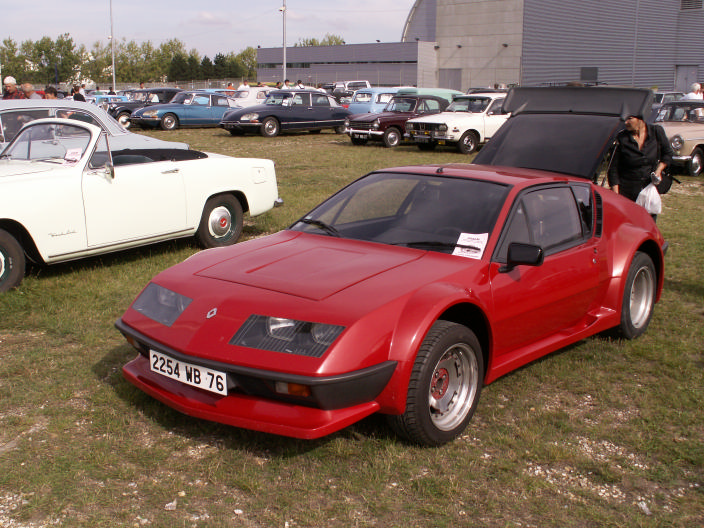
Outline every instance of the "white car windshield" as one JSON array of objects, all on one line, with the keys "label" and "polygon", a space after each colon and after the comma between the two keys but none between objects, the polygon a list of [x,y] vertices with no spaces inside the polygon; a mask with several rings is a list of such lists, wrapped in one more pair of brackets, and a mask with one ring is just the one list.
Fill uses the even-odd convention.
[{"label": "white car windshield", "polygon": [[460,98],[453,101],[448,107],[446,111],[451,112],[463,112],[480,113],[485,111],[491,101],[491,98]]},{"label": "white car windshield", "polygon": [[42,161],[65,164],[75,163],[82,157],[91,141],[91,135],[89,131],[82,127],[72,125],[49,123],[43,123],[29,126],[22,130],[2,154],[3,159],[34,161]]}]

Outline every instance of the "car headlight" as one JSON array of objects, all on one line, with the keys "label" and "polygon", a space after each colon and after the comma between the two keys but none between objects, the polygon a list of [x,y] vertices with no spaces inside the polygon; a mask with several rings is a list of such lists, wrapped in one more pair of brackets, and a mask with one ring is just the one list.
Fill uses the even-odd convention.
[{"label": "car headlight", "polygon": [[133,303],[132,308],[145,316],[166,326],[171,326],[192,301],[192,299],[177,293],[154,283],[150,283],[143,291]]},{"label": "car headlight", "polygon": [[372,128],[376,130],[378,130],[380,126],[380,123],[378,119],[375,119],[372,124]]},{"label": "car headlight", "polygon": [[449,129],[448,128],[447,124],[443,123],[440,123],[437,128],[439,132],[445,132]]},{"label": "car headlight", "polygon": [[242,121],[257,121],[259,116],[258,113],[247,113],[243,115],[242,115],[240,119]]},{"label": "car headlight", "polygon": [[301,355],[311,357],[321,357],[329,347],[346,328],[342,326],[296,320],[292,319],[257,315],[251,315],[228,343],[232,345],[270,351]]},{"label": "car headlight", "polygon": [[670,140],[672,148],[675,150],[679,150],[683,147],[684,143],[684,142],[683,138],[679,135],[675,135]]},{"label": "car headlight", "polygon": [[412,123],[408,122],[406,122],[405,127],[407,131],[412,131],[413,129],[414,128]]},{"label": "car headlight", "polygon": [[350,121],[349,118],[346,118],[344,122],[344,126],[347,127],[351,126],[350,125]]},{"label": "car headlight", "polygon": [[158,110],[154,109],[150,109],[152,110],[146,110],[141,113],[142,118],[143,117],[152,118],[158,118]]}]

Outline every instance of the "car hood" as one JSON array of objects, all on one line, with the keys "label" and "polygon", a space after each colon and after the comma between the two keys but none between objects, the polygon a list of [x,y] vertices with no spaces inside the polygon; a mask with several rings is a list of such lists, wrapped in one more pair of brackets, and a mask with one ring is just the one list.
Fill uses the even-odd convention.
[{"label": "car hood", "polygon": [[223,117],[223,120],[237,119],[246,113],[266,112],[275,109],[279,109],[288,108],[281,105],[275,105],[257,104],[248,106],[238,109],[234,109],[225,113]]},{"label": "car hood", "polygon": [[433,123],[440,122],[444,122],[449,120],[466,119],[481,115],[481,113],[476,113],[463,111],[457,112],[446,112],[437,113],[420,117],[414,118],[413,121],[416,122],[429,122]]},{"label": "car hood", "polygon": [[403,251],[380,244],[358,243],[354,241],[304,234],[297,235],[280,243],[226,259],[198,272],[200,276],[272,291],[315,301],[321,301],[362,281],[419,259],[425,253],[417,251]]}]

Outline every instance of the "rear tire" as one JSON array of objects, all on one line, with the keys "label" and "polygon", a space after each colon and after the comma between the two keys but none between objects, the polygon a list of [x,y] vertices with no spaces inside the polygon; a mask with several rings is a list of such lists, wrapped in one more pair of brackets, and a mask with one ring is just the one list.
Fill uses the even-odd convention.
[{"label": "rear tire", "polygon": [[652,316],[656,293],[657,283],[657,277],[655,267],[651,258],[643,252],[636,252],[627,275],[622,300],[621,321],[617,332],[626,339],[633,339],[639,337],[646,331]]},{"label": "rear tire", "polygon": [[476,336],[469,328],[456,323],[440,320],[433,325],[423,341],[415,361],[409,382],[405,412],[399,416],[389,416],[390,425],[400,434],[415,443],[428,446],[439,446],[456,438],[464,431],[477,406],[484,378],[484,368],[481,347]]},{"label": "rear tire", "polygon": [[211,197],[206,203],[196,235],[198,242],[205,248],[221,247],[234,244],[240,236],[243,228],[243,212],[241,204],[234,196],[227,194]]},{"label": "rear tire", "polygon": [[18,286],[24,278],[26,262],[22,247],[16,239],[9,233],[0,229],[0,292],[5,292]]},{"label": "rear tire", "polygon": [[118,115],[116,119],[124,128],[130,128],[131,124],[130,119],[129,121],[131,113],[127,112],[123,112]]}]

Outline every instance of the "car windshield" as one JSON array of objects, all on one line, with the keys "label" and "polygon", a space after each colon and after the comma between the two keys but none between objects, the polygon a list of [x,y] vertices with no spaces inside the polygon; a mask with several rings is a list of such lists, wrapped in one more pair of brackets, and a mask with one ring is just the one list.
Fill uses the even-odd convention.
[{"label": "car windshield", "polygon": [[284,104],[284,102],[292,97],[292,93],[280,92],[275,93],[268,94],[265,104],[268,105],[276,105],[280,106]]},{"label": "car windshield", "polygon": [[82,157],[91,141],[91,133],[83,127],[68,124],[48,123],[42,123],[25,127],[15,138],[11,144],[3,151],[2,158],[15,160],[51,162],[51,163],[68,164],[74,163]]},{"label": "car windshield", "polygon": [[661,108],[655,120],[657,122],[683,122],[704,123],[704,105],[700,103],[684,103],[680,102],[680,103],[670,105],[666,105]]},{"label": "car windshield", "polygon": [[417,103],[417,99],[411,98],[393,97],[386,107],[384,111],[401,112],[410,112],[414,111]]},{"label": "car windshield", "polygon": [[290,229],[340,237],[455,254],[458,250],[478,251],[480,257],[485,243],[493,229],[500,210],[510,189],[506,186],[481,180],[436,176],[379,172],[368,175],[347,186],[294,224]]},{"label": "car windshield", "polygon": [[184,92],[178,92],[171,101],[171,103],[182,104],[190,104],[194,96],[194,93]]},{"label": "car windshield", "polygon": [[446,111],[451,112],[461,112],[480,113],[485,111],[491,101],[491,98],[481,97],[474,97],[470,98],[460,98],[456,99],[448,106]]}]

